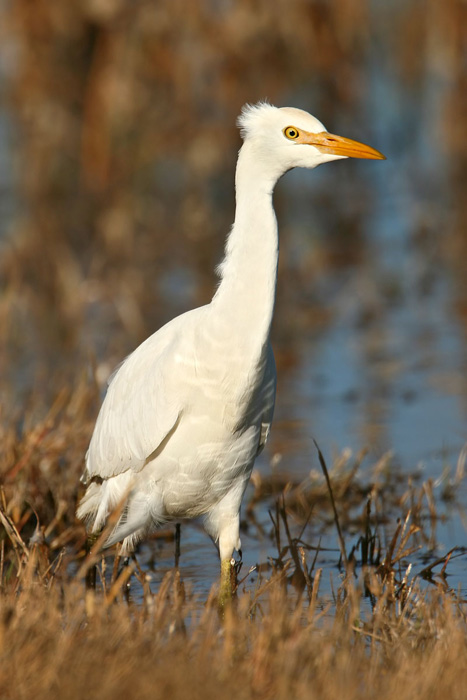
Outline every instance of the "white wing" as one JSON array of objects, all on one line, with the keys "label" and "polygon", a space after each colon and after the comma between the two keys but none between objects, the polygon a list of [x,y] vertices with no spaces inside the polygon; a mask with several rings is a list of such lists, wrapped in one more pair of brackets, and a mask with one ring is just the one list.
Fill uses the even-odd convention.
[{"label": "white wing", "polygon": [[262,451],[268,439],[274,412],[277,378],[275,360],[271,344],[269,342],[268,347],[268,353],[266,369],[263,384],[261,397],[262,409],[261,431],[258,450],[258,454]]},{"label": "white wing", "polygon": [[150,455],[154,453],[176,426],[184,408],[184,398],[180,390],[180,382],[171,387],[176,372],[174,366],[174,354],[181,338],[189,337],[186,326],[193,326],[201,309],[196,309],[176,318],[147,339],[125,360],[112,379],[100,411],[86,457],[86,469],[82,479],[85,483],[94,477],[106,479],[131,469],[136,472],[142,468]]}]

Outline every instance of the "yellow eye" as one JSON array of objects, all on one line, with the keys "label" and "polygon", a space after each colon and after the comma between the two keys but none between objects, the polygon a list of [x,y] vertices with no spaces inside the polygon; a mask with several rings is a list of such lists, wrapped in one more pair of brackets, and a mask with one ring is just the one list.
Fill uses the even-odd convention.
[{"label": "yellow eye", "polygon": [[294,140],[298,138],[300,134],[299,130],[295,127],[291,126],[287,126],[283,131],[284,135],[290,140]]}]

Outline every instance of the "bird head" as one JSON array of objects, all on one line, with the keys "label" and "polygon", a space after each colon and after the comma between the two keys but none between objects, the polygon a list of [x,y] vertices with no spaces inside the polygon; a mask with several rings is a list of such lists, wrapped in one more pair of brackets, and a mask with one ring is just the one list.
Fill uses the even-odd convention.
[{"label": "bird head", "polygon": [[276,177],[280,177],[286,171],[296,167],[313,168],[325,162],[345,158],[384,159],[385,157],[378,151],[365,144],[343,137],[328,133],[322,123],[310,114],[302,110],[288,107],[278,108],[264,102],[253,105],[245,105],[237,121],[244,142],[252,152],[254,158],[263,163]]}]

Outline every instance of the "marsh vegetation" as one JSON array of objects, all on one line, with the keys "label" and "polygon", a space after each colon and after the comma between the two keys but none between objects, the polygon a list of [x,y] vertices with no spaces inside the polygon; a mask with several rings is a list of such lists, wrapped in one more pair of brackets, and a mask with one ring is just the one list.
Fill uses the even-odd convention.
[{"label": "marsh vegetation", "polygon": [[[465,514],[467,285],[465,87],[462,34],[465,12],[462,0],[392,3],[300,0],[219,2],[20,1],[1,5],[0,219],[0,698],[80,698],[316,698],[464,698],[467,677]],[[173,529],[163,530],[142,546],[128,567],[97,550],[95,560],[86,552],[84,528],[74,519],[84,456],[109,374],[129,351],[172,316],[209,300],[216,283],[214,273],[233,214],[233,172],[239,141],[234,123],[242,103],[264,98],[310,110],[332,131],[373,144],[389,158],[377,175],[363,164],[340,164],[309,177],[292,173],[280,183],[274,200],[282,234],[279,285],[273,335],[279,378],[276,418],[267,451],[258,462],[243,507],[244,558],[235,605],[220,620],[215,601],[218,564],[214,547],[193,525],[182,529],[182,554],[178,573],[173,566]],[[314,440],[318,442],[328,466],[341,538]],[[97,563],[96,588],[86,589],[86,573]]]},{"label": "marsh vegetation", "polygon": [[[7,474],[15,477],[15,488],[8,482],[2,492],[0,515],[5,532],[1,544],[0,691],[3,698],[116,698],[217,697],[235,694],[245,698],[365,698],[464,697],[466,680],[466,604],[461,585],[457,589],[450,584],[450,568],[457,557],[466,558],[465,548],[455,546],[438,558],[433,556],[433,533],[439,514],[431,496],[431,484],[404,485],[380,464],[372,473],[371,481],[361,481],[358,463],[335,465],[329,474],[336,509],[333,513],[327,484],[264,482],[258,475],[245,513],[252,528],[261,505],[269,510],[270,526],[262,535],[269,540],[271,555],[247,573],[240,570],[237,594],[231,606],[220,615],[216,602],[216,584],[207,597],[195,593],[181,561],[179,570],[171,566],[156,583],[138,553],[127,567],[110,553],[86,552],[84,529],[75,522],[72,504],[77,500],[74,480],[64,483],[60,469],[49,468],[62,448],[67,426],[82,413],[70,415],[68,407],[54,416],[30,441],[28,465],[16,462]],[[342,551],[326,551],[310,530],[311,517],[338,528]],[[465,453],[447,483],[455,490],[465,471]],[[86,586],[86,575],[96,562],[98,575],[94,586]],[[166,547],[173,551],[173,533],[163,533]],[[38,460],[39,470],[29,466]]]}]

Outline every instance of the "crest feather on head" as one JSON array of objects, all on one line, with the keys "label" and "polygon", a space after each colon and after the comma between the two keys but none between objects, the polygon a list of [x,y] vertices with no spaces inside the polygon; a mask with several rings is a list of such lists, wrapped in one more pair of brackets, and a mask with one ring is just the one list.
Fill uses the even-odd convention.
[{"label": "crest feather on head", "polygon": [[255,104],[250,104],[248,103],[243,106],[241,113],[237,119],[237,125],[240,129],[241,137],[244,139],[253,133],[259,126],[264,124],[264,120],[276,113],[277,113],[278,108],[272,105],[266,100],[262,100]]}]

